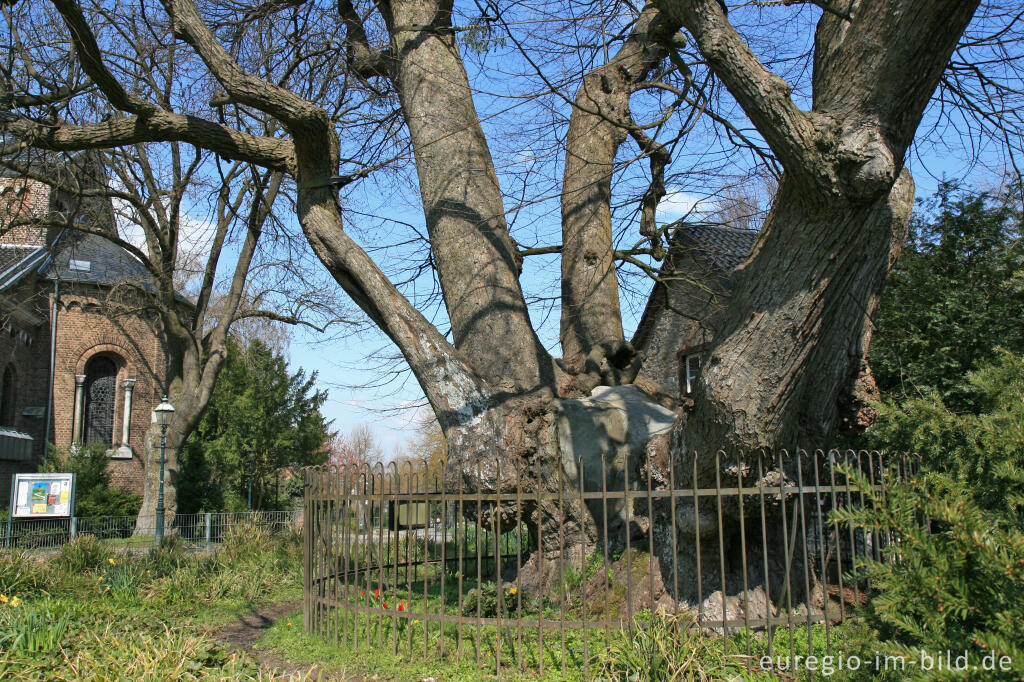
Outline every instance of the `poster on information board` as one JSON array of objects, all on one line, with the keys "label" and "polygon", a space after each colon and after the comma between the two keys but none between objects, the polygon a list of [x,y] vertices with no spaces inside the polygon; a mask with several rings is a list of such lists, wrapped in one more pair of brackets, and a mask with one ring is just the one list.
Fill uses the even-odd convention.
[{"label": "poster on information board", "polygon": [[75,495],[75,475],[70,473],[21,473],[13,475],[11,499],[11,518],[56,518],[73,516]]}]

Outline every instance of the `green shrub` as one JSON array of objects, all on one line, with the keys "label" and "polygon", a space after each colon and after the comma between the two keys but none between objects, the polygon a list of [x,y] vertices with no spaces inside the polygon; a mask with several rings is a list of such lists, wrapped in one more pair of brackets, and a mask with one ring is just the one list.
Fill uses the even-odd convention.
[{"label": "green shrub", "polygon": [[57,556],[57,564],[69,573],[80,573],[90,570],[101,569],[113,555],[109,547],[92,535],[81,535],[61,547]]},{"label": "green shrub", "polygon": [[109,592],[115,598],[127,598],[135,596],[147,577],[146,563],[129,557],[110,558],[100,577],[105,591]]},{"label": "green shrub", "polygon": [[[876,593],[865,610],[866,623],[875,630],[877,639],[869,648],[919,661],[920,652],[967,652],[971,661],[981,662],[986,655],[1007,656],[1012,662],[1012,672],[987,671],[984,679],[1020,679],[1024,671],[1024,589],[1024,535],[1020,515],[997,514],[980,506],[966,484],[942,473],[930,473],[889,489],[885,496],[872,496],[869,486],[862,481],[858,484],[871,499],[872,506],[858,510],[844,509],[835,513],[836,518],[868,531],[887,530],[895,532],[898,543],[891,547],[896,559],[890,562],[867,562],[859,569]],[[935,679],[947,679],[950,672],[942,670]],[[918,669],[915,674],[928,675]]]},{"label": "green shrub", "polygon": [[160,543],[150,549],[148,557],[151,565],[150,569],[153,575],[160,576],[168,575],[180,567],[187,554],[184,542],[179,534],[171,534],[163,537]]},{"label": "green shrub", "polygon": [[[478,600],[480,609],[480,616],[484,618],[497,617],[501,615],[515,614],[520,597],[517,596],[518,588],[508,582],[501,589],[496,582],[487,582],[476,588],[469,590],[463,598],[462,612],[464,616],[476,616]],[[523,601],[523,610],[527,609],[527,598],[524,593],[521,597]],[[499,614],[499,602],[503,602],[501,613]],[[499,600],[499,588],[501,594]]]},{"label": "green shrub", "polygon": [[44,591],[49,582],[49,576],[45,566],[31,557],[28,553],[17,551],[0,551],[0,594],[8,597],[16,595],[23,596]]},{"label": "green shrub", "polygon": [[881,405],[879,418],[866,435],[867,445],[873,449],[922,453],[925,470],[943,473],[959,482],[982,508],[1000,514],[1019,515],[1024,504],[1024,356],[998,350],[996,360],[969,374],[964,383],[979,411],[965,414],[950,411],[935,394],[898,403],[887,401]]},{"label": "green shrub", "polygon": [[222,549],[222,555],[230,564],[255,554],[262,554],[271,549],[272,533],[266,525],[260,524],[258,519],[254,520],[247,520],[230,525],[225,533]]}]

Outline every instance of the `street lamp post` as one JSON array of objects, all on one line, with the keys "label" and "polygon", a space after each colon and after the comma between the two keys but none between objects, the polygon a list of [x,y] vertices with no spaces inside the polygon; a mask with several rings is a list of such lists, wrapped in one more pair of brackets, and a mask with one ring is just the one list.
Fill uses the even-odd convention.
[{"label": "street lamp post", "polygon": [[168,401],[168,397],[164,395],[162,401],[153,411],[153,420],[161,429],[160,458],[158,493],[156,512],[155,542],[159,545],[164,535],[165,510],[164,505],[164,482],[165,460],[166,432],[175,411],[172,405]]}]

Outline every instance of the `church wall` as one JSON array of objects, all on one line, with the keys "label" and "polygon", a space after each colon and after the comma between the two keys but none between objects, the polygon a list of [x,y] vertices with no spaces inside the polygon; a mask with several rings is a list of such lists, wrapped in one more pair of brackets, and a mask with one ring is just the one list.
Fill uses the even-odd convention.
[{"label": "church wall", "polygon": [[[35,472],[45,453],[45,419],[47,399],[49,350],[49,333],[45,315],[46,296],[37,296],[33,285],[24,285],[11,292],[5,292],[3,313],[0,317],[0,425],[33,436],[32,460],[28,461],[15,461],[0,458],[0,504],[6,508],[9,498],[11,476],[15,473]],[[2,381],[8,366],[13,376],[13,386]],[[12,314],[12,308],[17,308],[18,312]]]},{"label": "church wall", "polygon": [[158,404],[165,389],[163,384],[166,368],[166,355],[156,323],[135,313],[112,317],[99,296],[103,292],[86,290],[61,294],[57,326],[57,358],[54,382],[54,440],[59,447],[67,447],[72,441],[74,430],[76,375],[83,375],[91,358],[101,355],[111,357],[117,366],[116,394],[113,419],[112,448],[116,449],[121,443],[126,379],[134,379],[129,440],[134,455],[128,459],[112,458],[109,465],[113,483],[142,495],[145,471],[146,435],[151,423],[152,410]]}]

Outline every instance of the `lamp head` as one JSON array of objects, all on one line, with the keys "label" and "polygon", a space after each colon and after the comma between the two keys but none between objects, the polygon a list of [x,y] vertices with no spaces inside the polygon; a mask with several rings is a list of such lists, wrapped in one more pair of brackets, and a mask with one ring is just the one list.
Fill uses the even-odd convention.
[{"label": "lamp head", "polygon": [[153,410],[153,421],[161,427],[167,427],[170,423],[173,417],[175,410],[173,406],[169,403],[166,395],[164,395],[160,404]]}]

